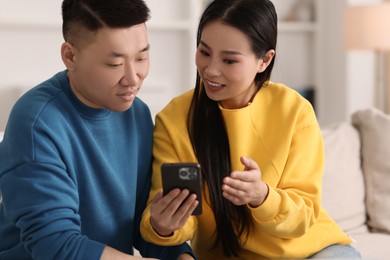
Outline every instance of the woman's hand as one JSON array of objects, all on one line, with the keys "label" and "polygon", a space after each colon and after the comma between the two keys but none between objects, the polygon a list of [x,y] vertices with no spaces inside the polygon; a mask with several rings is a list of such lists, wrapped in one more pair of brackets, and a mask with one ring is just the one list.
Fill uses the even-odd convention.
[{"label": "woman's hand", "polygon": [[268,193],[268,185],[262,181],[262,177],[261,172],[256,162],[249,158],[245,157],[240,158],[242,164],[245,166],[244,171],[233,171],[229,177],[225,177],[223,181],[222,189],[224,197],[236,205],[241,205],[248,204],[252,207],[257,207],[261,205],[267,197]]},{"label": "woman's hand", "polygon": [[162,196],[162,192],[160,192],[155,196],[151,205],[150,211],[151,217],[150,222],[153,228],[159,235],[164,236],[170,236],[174,231],[179,229],[183,227],[194,210],[199,203],[196,199],[196,195],[194,194],[189,195],[189,191],[185,189],[185,190],[174,189],[164,196]]}]

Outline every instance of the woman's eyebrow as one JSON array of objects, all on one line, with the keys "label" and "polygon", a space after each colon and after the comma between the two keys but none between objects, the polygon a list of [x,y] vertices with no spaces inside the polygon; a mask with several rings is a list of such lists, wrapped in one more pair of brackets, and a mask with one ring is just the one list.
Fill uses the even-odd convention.
[{"label": "woman's eyebrow", "polygon": [[[222,53],[228,55],[242,55],[244,54],[238,51],[227,50],[223,50]],[[200,40],[200,44],[204,47],[208,49],[212,49],[202,40]]]}]

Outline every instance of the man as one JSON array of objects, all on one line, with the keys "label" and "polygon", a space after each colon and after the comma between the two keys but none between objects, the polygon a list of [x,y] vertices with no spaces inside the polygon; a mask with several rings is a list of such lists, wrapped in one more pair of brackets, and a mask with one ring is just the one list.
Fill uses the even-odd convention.
[{"label": "man", "polygon": [[18,100],[11,112],[0,150],[0,259],[132,259],[133,245],[144,256],[172,259],[179,257],[192,259],[190,247],[185,243],[176,247],[160,247],[144,242],[139,233],[139,222],[149,194],[151,172],[153,123],[148,107],[136,95],[149,71],[149,45],[145,23],[149,17],[149,10],[143,0],[63,0],[62,7],[64,43],[61,48],[62,59],[67,69],[35,87]]}]

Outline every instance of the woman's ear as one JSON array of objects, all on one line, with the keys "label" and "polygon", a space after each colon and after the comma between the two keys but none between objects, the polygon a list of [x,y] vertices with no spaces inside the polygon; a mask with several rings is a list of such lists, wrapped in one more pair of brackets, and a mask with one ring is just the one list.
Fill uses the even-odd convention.
[{"label": "woman's ear", "polygon": [[76,62],[75,48],[72,44],[68,42],[64,42],[61,47],[61,55],[63,62],[69,71],[71,71],[75,69],[76,67],[75,60]]},{"label": "woman's ear", "polygon": [[267,51],[264,56],[260,59],[259,67],[257,72],[260,73],[266,70],[266,69],[271,62],[275,55],[275,50],[271,49],[272,50]]}]

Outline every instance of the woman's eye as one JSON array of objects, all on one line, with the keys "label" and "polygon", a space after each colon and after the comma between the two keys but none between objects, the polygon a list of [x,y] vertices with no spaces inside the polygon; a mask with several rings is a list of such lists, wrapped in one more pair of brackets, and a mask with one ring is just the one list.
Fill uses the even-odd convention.
[{"label": "woman's eye", "polygon": [[203,55],[205,56],[209,56],[209,53],[203,50],[198,51]]},{"label": "woman's eye", "polygon": [[224,63],[229,64],[233,64],[237,62],[237,61],[229,59],[224,59]]}]

